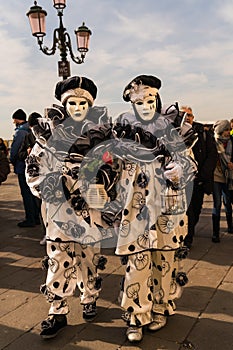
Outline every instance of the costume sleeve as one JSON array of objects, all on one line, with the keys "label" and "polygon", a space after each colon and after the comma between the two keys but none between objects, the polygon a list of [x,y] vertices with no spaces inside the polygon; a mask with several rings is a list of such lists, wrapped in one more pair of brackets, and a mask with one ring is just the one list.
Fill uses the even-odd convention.
[{"label": "costume sleeve", "polygon": [[[46,179],[48,179],[52,173],[56,173],[58,168],[62,168],[62,161],[64,161],[64,155],[60,154],[61,159],[56,153],[56,127],[64,121],[64,116],[60,109],[54,107],[45,109],[46,115],[45,117],[35,117],[30,119],[30,125],[32,128],[33,134],[35,138],[35,143],[29,155],[26,159],[26,179],[29,186],[33,194],[38,197],[42,198],[45,188]],[[60,144],[64,140],[60,137]],[[59,176],[54,176],[54,178],[59,179]]]},{"label": "costume sleeve", "polygon": [[26,180],[33,194],[38,197],[41,198],[41,190],[40,186],[45,176],[45,173],[43,177],[41,171],[41,164],[42,158],[44,154],[44,147],[42,143],[37,140],[32,150],[29,155],[26,159],[25,164],[26,162],[26,168],[25,172],[26,176]]},{"label": "costume sleeve", "polygon": [[[182,188],[186,187],[187,183],[193,181],[197,171],[197,165],[193,158],[190,157],[188,149],[193,145],[193,139],[194,135],[193,132],[189,133],[185,132],[183,135],[181,128],[175,128],[172,124],[168,124],[167,128],[164,131],[164,135],[159,141],[164,144],[165,148],[170,152],[170,156],[166,162],[164,169],[166,172],[166,168],[169,168],[169,163],[174,163],[180,167],[181,171],[179,176],[178,181],[174,181],[171,185],[177,188]],[[190,142],[188,141],[190,136]]]}]

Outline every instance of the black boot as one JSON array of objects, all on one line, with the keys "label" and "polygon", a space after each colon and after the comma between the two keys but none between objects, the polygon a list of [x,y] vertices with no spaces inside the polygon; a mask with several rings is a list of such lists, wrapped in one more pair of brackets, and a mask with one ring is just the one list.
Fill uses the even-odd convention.
[{"label": "black boot", "polygon": [[215,215],[213,214],[212,216],[213,230],[212,242],[216,243],[220,242],[219,234],[220,226],[220,217],[219,215]]},{"label": "black boot", "polygon": [[233,233],[232,220],[232,214],[226,214],[227,225],[228,229],[228,233]]}]

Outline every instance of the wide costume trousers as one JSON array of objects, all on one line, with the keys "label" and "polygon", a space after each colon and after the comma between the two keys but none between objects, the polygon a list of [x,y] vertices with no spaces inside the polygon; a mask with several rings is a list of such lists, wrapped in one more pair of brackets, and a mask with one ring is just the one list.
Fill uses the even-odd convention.
[{"label": "wide costume trousers", "polygon": [[127,310],[123,317],[129,325],[142,326],[151,323],[153,320],[153,313],[161,314],[166,316],[175,314],[176,306],[173,300],[181,297],[182,289],[177,278],[177,270],[182,271],[181,260],[175,258],[175,251],[160,251],[156,250],[152,251],[148,251],[140,252],[140,253],[129,255],[126,270],[123,289],[123,295],[121,305],[124,310]]},{"label": "wide costume trousers", "polygon": [[68,314],[69,312],[67,297],[73,296],[77,285],[80,291],[80,296],[81,304],[86,304],[95,302],[98,298],[101,290],[101,279],[98,274],[97,271],[100,261],[100,243],[96,243],[93,245],[83,245],[77,242],[67,240],[68,239],[48,217],[47,219],[47,232],[46,236],[47,240],[46,244],[48,260],[48,268],[46,282],[41,287],[41,291],[46,297],[50,304],[49,315],[56,314]]}]

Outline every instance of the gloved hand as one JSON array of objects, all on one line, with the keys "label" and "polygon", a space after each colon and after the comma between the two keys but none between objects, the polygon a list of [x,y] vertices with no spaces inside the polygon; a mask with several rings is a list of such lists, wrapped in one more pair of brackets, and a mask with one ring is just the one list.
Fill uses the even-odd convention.
[{"label": "gloved hand", "polygon": [[173,161],[169,162],[164,168],[164,176],[165,178],[173,183],[178,183],[183,174],[183,172],[181,166],[177,163]]}]

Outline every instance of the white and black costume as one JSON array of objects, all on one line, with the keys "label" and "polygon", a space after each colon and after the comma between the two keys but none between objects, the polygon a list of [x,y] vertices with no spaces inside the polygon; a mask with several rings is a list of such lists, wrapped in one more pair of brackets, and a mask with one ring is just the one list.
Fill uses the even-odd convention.
[{"label": "white and black costume", "polygon": [[[48,270],[46,283],[40,287],[50,303],[49,315],[66,315],[69,311],[66,297],[74,294],[77,284],[81,292],[81,302],[84,306],[94,304],[98,297],[101,289],[101,280],[96,269],[103,269],[107,259],[100,254],[100,242],[104,239],[111,237],[112,233],[108,223],[102,219],[101,210],[91,207],[84,198],[88,191],[89,184],[101,184],[107,198],[114,197],[113,186],[109,192],[108,185],[109,177],[113,182],[117,173],[113,171],[111,166],[103,161],[97,174],[84,165],[81,171],[80,166],[84,163],[89,151],[97,144],[110,137],[111,127],[108,122],[107,111],[105,107],[92,107],[92,100],[83,121],[75,121],[67,114],[66,101],[69,96],[94,100],[96,96],[96,88],[89,79],[82,77],[73,77],[63,82],[59,82],[56,88],[56,97],[61,100],[64,106],[54,106],[48,109],[46,117],[30,122],[37,137],[35,145],[27,160],[27,181],[33,193],[42,198],[43,217],[46,228],[46,234],[48,262]],[[49,327],[47,323],[43,327]]]}]

